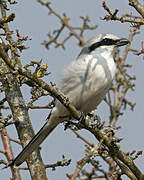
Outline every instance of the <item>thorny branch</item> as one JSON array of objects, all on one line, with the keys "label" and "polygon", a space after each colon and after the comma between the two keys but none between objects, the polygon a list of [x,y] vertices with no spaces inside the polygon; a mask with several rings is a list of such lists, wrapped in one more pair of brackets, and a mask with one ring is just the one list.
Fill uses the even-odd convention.
[{"label": "thorny branch", "polygon": [[[15,120],[15,126],[17,130],[18,135],[22,145],[25,146],[28,141],[29,140],[34,136],[34,132],[32,127],[31,124],[27,109],[25,105],[24,99],[22,95],[22,93],[20,89],[19,78],[20,78],[19,74],[16,74],[17,70],[11,71],[6,65],[2,59],[1,57],[0,59],[0,80],[3,88],[3,92],[5,92],[4,96],[5,96],[10,107],[11,111],[13,115],[13,119]],[[5,24],[1,27],[4,32],[3,36],[5,37],[4,42],[2,38],[0,40],[0,46],[3,46],[5,52],[7,52],[11,58],[10,61],[15,67],[17,69],[19,68],[17,67],[22,67],[19,56],[18,52],[18,48],[21,52],[22,50],[22,45],[20,49],[20,44],[22,44],[25,39],[24,37],[23,39],[17,30],[17,38],[18,38],[15,42],[12,37],[12,32],[9,28],[8,23],[3,23]],[[44,165],[40,156],[39,150],[36,150],[33,154],[33,156],[29,157],[27,161],[29,166],[29,170],[32,178],[40,179],[42,178],[47,179]],[[6,9],[0,2],[1,13],[3,18],[6,18]],[[11,169],[12,173],[13,175],[15,170],[15,169]],[[37,159],[37,161],[32,161],[32,159]],[[19,179],[14,177],[13,177],[13,179]]]},{"label": "thorny branch", "polygon": [[[107,5],[105,1],[104,0],[102,5],[104,9],[108,12],[108,15],[107,15],[102,19],[108,21],[112,20],[119,21],[122,23],[126,22],[131,23],[133,27],[139,29],[141,25],[144,25],[144,6],[141,4],[140,4],[138,0],[129,0],[129,5],[133,7],[138,11],[141,16],[136,16],[131,13],[132,14],[125,14],[121,17],[117,17],[117,15],[119,11],[120,10],[116,9],[115,10],[113,13]],[[141,43],[141,49],[140,51],[136,50],[132,50],[135,52],[135,56],[136,55],[140,56],[138,55],[144,54],[144,53],[143,40]]]},{"label": "thorny branch", "polygon": [[[91,21],[90,20],[88,16],[84,17],[81,16],[81,18],[83,22],[82,27],[74,27],[69,24],[69,19],[64,12],[63,16],[62,16],[56,12],[52,7],[51,9],[51,4],[50,2],[46,2],[46,3],[42,0],[38,0],[39,3],[44,6],[48,8],[49,12],[49,14],[53,14],[54,15],[60,20],[61,24],[61,28],[60,28],[57,30],[53,31],[53,35],[55,35],[54,37],[49,33],[48,35],[49,39],[48,41],[44,41],[44,43],[43,43],[46,47],[47,48],[53,43],[57,45],[54,47],[58,47],[60,46],[65,49],[65,48],[64,44],[72,37],[74,36],[79,42],[79,45],[82,46],[84,45],[83,34],[86,30],[94,30],[98,27],[95,25],[96,26],[91,26],[87,24]],[[60,36],[64,29],[65,27],[68,31],[68,36],[61,42],[58,41],[59,36]],[[79,33],[78,33],[74,30],[78,30],[81,32]]]},{"label": "thorny branch", "polygon": [[138,0],[129,0],[129,5],[135,8],[138,13],[144,18],[144,6],[141,4],[140,4]]},{"label": "thorny branch", "polygon": [[104,9],[108,12],[108,16],[107,14],[103,19],[103,20],[110,21],[110,20],[119,21],[122,23],[126,22],[137,25],[144,25],[144,21],[143,17],[138,17],[131,15],[126,15],[128,14],[121,16],[123,17],[118,17],[117,15],[119,11],[120,10],[116,9],[115,10],[113,13],[107,5],[105,1],[103,1],[103,5],[102,3]]},{"label": "thorny branch", "polygon": [[[109,93],[107,98],[105,99],[107,104],[109,105],[110,110],[111,114],[110,119],[110,125],[114,127],[115,127],[117,121],[119,116],[123,115],[123,113],[121,111],[122,107],[124,110],[128,104],[131,108],[131,110],[133,110],[135,106],[135,103],[133,103],[126,99],[126,96],[129,89],[134,90],[135,84],[131,82],[134,80],[135,80],[135,76],[132,76],[127,73],[128,68],[131,68],[131,65],[127,64],[126,66],[125,61],[129,51],[131,51],[130,44],[128,44],[125,49],[124,53],[122,57],[118,57],[117,64],[117,68],[118,70],[116,74],[116,81],[112,89],[112,95]],[[133,37],[138,33],[137,31],[143,23],[143,18],[141,17],[131,15],[127,14],[120,18],[117,17],[118,9],[116,9],[113,13],[110,9],[106,4],[105,0],[103,3],[103,7],[109,14],[102,19],[105,20],[114,20],[124,22],[128,22],[133,24],[133,26],[130,31],[129,40],[131,42],[133,41]],[[137,55],[141,54],[143,51],[142,49]],[[114,97],[114,101],[112,105],[112,96]],[[129,17],[131,19],[126,19],[125,17]]]},{"label": "thorny branch", "polygon": [[[0,123],[0,132],[3,144],[5,150],[4,153],[8,161],[12,160],[14,158],[11,145],[10,140],[8,136],[8,135],[7,131],[2,123]],[[20,180],[21,179],[20,175],[19,170],[14,168],[15,167],[11,167],[11,171],[14,179]],[[2,114],[0,112],[0,119],[2,118]]]},{"label": "thorny branch", "polygon": [[78,161],[77,163],[77,167],[75,171],[71,177],[70,180],[72,180],[76,179],[76,178],[82,169],[85,165],[85,164],[90,162],[92,157],[98,154],[98,150],[101,146],[103,141],[102,139],[97,146],[92,148],[92,149],[87,148],[85,157]]},{"label": "thorny branch", "polygon": [[[115,81],[116,81],[111,90],[114,93],[110,94],[109,92],[108,97],[106,100],[106,102],[109,106],[111,114],[110,121],[110,125],[113,127],[115,127],[117,121],[119,116],[120,116],[124,113],[121,112],[122,107],[124,110],[128,104],[131,108],[132,111],[136,103],[134,103],[134,104],[126,99],[127,92],[128,90],[132,90],[132,92],[135,85],[132,81],[135,80],[135,77],[130,75],[127,73],[127,69],[132,66],[124,66],[126,58],[130,49],[130,44],[126,46],[124,53],[122,57],[118,57],[117,64],[117,71]],[[133,38],[136,34],[137,26],[135,26],[131,28],[129,38],[128,38],[131,43],[133,39]],[[114,101],[112,104],[112,100],[114,96]]]},{"label": "thorny branch", "polygon": [[[46,163],[45,168],[51,168],[53,171],[56,170],[57,167],[60,167],[69,166],[71,162],[71,159],[68,160],[68,158],[67,160],[65,156],[62,156],[62,160],[60,160],[53,164],[47,164]],[[28,168],[26,167],[20,167],[17,169],[22,170],[28,170]]]},{"label": "thorny branch", "polygon": [[91,147],[94,147],[94,144],[92,144],[82,136],[73,128],[70,128],[76,136],[76,137],[80,139],[84,142]]},{"label": "thorny branch", "polygon": [[144,45],[142,40],[141,45],[141,50],[140,51],[136,51],[135,54],[135,55],[139,55],[138,56],[142,54],[144,54]]}]

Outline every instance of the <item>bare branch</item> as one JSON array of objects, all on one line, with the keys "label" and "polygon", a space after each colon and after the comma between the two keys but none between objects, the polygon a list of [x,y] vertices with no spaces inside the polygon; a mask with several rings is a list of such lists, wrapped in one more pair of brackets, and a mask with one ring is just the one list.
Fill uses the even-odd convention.
[{"label": "bare branch", "polygon": [[140,4],[138,0],[129,0],[129,5],[135,8],[138,13],[144,18],[144,6],[141,4]]},{"label": "bare branch", "polygon": [[[5,128],[1,122],[0,124],[0,130],[1,136],[5,151],[4,153],[6,156],[8,160],[8,162],[14,159],[14,158],[10,142],[7,132]],[[14,168],[15,167],[11,167],[12,175],[13,175],[13,179],[15,179],[20,180],[21,178],[19,172],[19,170]]]}]

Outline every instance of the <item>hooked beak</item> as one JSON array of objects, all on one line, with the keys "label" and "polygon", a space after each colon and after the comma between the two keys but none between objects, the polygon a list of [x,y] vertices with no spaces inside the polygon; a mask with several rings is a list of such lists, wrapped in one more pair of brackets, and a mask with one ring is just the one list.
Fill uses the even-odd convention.
[{"label": "hooked beak", "polygon": [[125,38],[123,38],[116,40],[116,41],[115,45],[119,47],[122,46],[129,44],[131,42],[129,40]]}]

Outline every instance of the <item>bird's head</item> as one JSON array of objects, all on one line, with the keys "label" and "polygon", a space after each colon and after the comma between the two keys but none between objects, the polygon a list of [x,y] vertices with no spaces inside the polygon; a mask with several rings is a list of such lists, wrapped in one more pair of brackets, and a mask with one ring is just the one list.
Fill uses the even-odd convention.
[{"label": "bird's head", "polygon": [[100,34],[90,39],[86,42],[85,46],[82,50],[80,54],[81,56],[81,54],[85,54],[89,53],[88,54],[99,50],[104,51],[106,51],[111,54],[115,54],[116,50],[117,52],[118,47],[126,45],[129,43],[130,43],[128,39],[124,38],[119,38],[116,36],[112,34]]}]

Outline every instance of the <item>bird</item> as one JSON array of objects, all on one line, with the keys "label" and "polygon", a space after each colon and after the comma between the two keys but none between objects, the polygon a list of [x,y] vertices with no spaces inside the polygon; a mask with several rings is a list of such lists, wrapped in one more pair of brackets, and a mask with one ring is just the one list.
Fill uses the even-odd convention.
[{"label": "bird", "polygon": [[[117,52],[118,52],[118,47],[126,45],[130,43],[128,39],[124,38],[120,38],[112,34],[100,34],[93,37],[86,42],[80,53],[74,61],[72,61],[70,65],[64,69],[59,81],[58,86],[60,90],[79,111],[86,115],[97,108],[97,107],[104,98],[106,94],[112,85],[112,82],[115,76],[116,69],[116,65],[114,60]],[[61,101],[55,100],[55,106],[51,111],[48,117],[46,122],[43,126],[38,132],[30,141],[19,154],[10,164],[10,166],[14,165],[17,166],[21,165],[33,151],[37,149],[40,145],[46,138],[57,126],[59,124],[66,121],[68,115],[70,115],[69,112],[64,105],[59,102]]]}]

